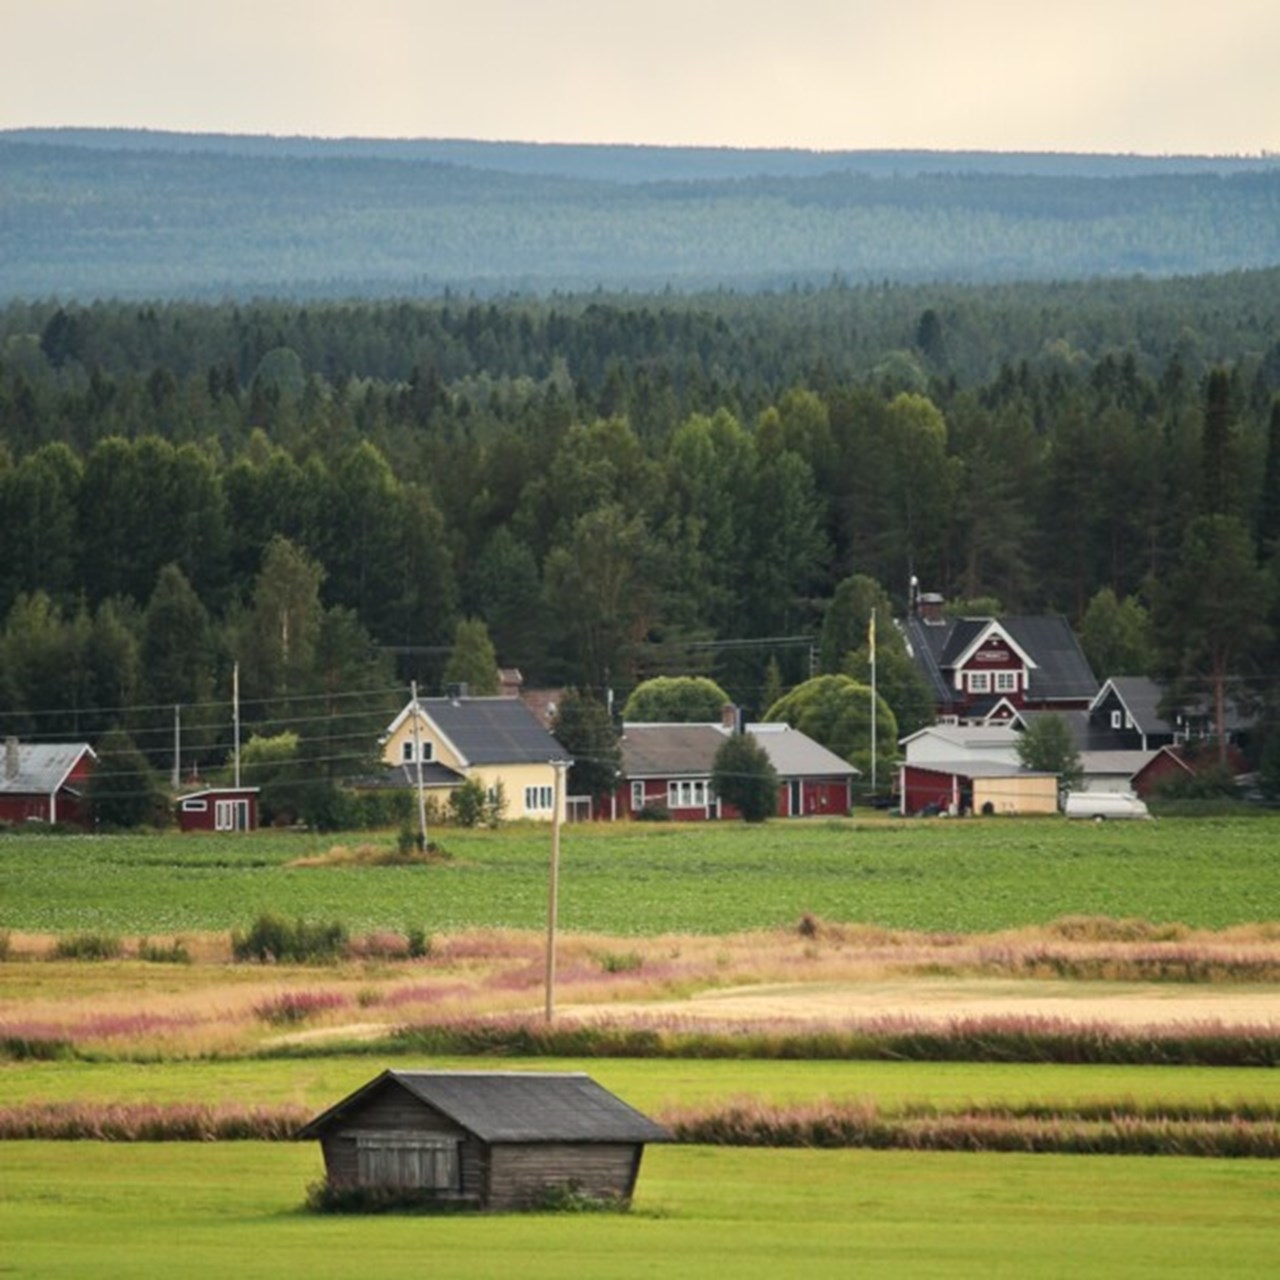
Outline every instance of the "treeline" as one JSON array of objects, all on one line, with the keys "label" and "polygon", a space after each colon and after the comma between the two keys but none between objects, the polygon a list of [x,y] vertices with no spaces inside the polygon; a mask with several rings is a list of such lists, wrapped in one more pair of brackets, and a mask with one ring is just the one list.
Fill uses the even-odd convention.
[{"label": "treeline", "polygon": [[468,147],[409,153],[354,141],[331,148],[224,138],[218,146],[153,135],[146,145],[82,145],[78,134],[0,135],[0,224],[5,228],[0,297],[385,296],[410,289],[434,295],[447,288],[506,290],[761,288],[841,277],[856,281],[1075,279],[1122,274],[1166,276],[1267,267],[1280,261],[1280,167],[1270,158],[1247,161],[1054,162],[1044,157],[812,157],[786,164],[776,155],[707,156],[614,149],[615,155]]},{"label": "treeline", "polygon": [[[787,684],[801,677],[837,586],[856,573],[879,581],[901,609],[913,573],[925,589],[1015,612],[1056,610],[1080,622],[1099,591],[1154,611],[1149,645],[1171,671],[1185,664],[1186,601],[1161,592],[1190,552],[1225,564],[1223,547],[1248,547],[1232,598],[1253,593],[1260,632],[1230,654],[1228,676],[1280,670],[1267,628],[1280,526],[1280,361],[1273,275],[1149,288],[1014,292],[1007,313],[1000,293],[833,290],[763,299],[397,304],[378,306],[13,306],[0,313],[0,692],[7,731],[60,735],[106,728],[121,708],[146,706],[146,746],[162,761],[171,706],[223,700],[236,661],[262,731],[336,714],[338,695],[381,689],[376,721],[412,675],[437,688],[459,619],[482,618],[503,664],[520,666],[528,681],[623,691],[648,674],[708,672],[749,708],[758,707],[771,659]],[[1026,317],[1029,332],[1005,339],[1010,313]],[[348,754],[333,742],[314,746],[317,761]],[[877,335],[867,317],[898,316]],[[377,730],[351,721],[350,742]]]}]

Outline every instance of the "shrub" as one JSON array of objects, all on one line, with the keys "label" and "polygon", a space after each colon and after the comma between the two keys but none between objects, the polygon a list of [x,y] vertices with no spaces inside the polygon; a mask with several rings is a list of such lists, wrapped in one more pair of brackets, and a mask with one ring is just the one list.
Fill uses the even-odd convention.
[{"label": "shrub", "polygon": [[347,931],[340,922],[314,922],[298,919],[291,923],[269,912],[258,917],[247,933],[232,931],[231,945],[234,958],[239,961],[277,962],[282,961],[331,963],[340,957],[347,943]]},{"label": "shrub", "polygon": [[409,958],[415,959],[428,957],[431,953],[432,945],[431,939],[421,926],[413,926],[406,930],[406,939]]},{"label": "shrub", "polygon": [[448,803],[452,819],[459,826],[470,828],[480,825],[485,819],[486,807],[486,798],[484,786],[477,779],[467,779],[450,794]]},{"label": "shrub", "polygon": [[475,1210],[474,1201],[441,1198],[437,1193],[425,1189],[383,1186],[364,1186],[336,1183],[325,1180],[311,1184],[307,1190],[306,1208],[312,1212],[338,1214],[372,1214],[391,1213],[436,1214]]},{"label": "shrub", "polygon": [[576,1213],[618,1213],[628,1211],[630,1205],[626,1199],[616,1194],[595,1194],[584,1190],[577,1181],[572,1179],[567,1182],[550,1184],[543,1187],[530,1199],[529,1208],[539,1212]]},{"label": "shrub", "polygon": [[95,961],[119,958],[123,953],[123,943],[118,936],[101,933],[87,932],[60,937],[56,942],[53,954],[55,959],[69,959]]},{"label": "shrub", "polygon": [[144,938],[138,943],[138,959],[151,963],[191,964],[192,958],[185,944],[180,938],[167,945],[153,943],[148,939]]},{"label": "shrub", "polygon": [[606,952],[600,953],[596,956],[601,968],[604,972],[613,974],[631,972],[641,969],[643,965],[643,957],[638,951],[627,952]]},{"label": "shrub", "polygon": [[659,802],[649,802],[634,814],[636,821],[657,822],[666,822],[671,820],[671,815],[665,803]]}]

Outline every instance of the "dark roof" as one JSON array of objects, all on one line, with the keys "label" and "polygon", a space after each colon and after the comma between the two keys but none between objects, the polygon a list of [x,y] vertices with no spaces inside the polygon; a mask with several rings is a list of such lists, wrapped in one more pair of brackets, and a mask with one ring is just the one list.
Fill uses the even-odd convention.
[{"label": "dark roof", "polygon": [[660,1142],[670,1138],[665,1130],[582,1073],[500,1072],[423,1072],[388,1070],[310,1122],[298,1134],[299,1138],[315,1137],[377,1089],[391,1082],[487,1143],[506,1142]]},{"label": "dark roof", "polygon": [[918,667],[929,681],[936,702],[944,706],[963,699],[945,674],[988,626],[995,622],[1037,665],[1028,672],[1028,696],[1036,700],[1091,699],[1097,691],[1097,681],[1066,618],[1057,615],[990,618],[950,618],[933,624],[915,616],[907,619],[902,626]]},{"label": "dark roof", "polygon": [[[1116,676],[1108,679],[1094,700],[1093,707],[1100,707],[1104,702],[1108,687],[1115,693],[1139,732],[1149,735],[1174,734],[1190,719],[1211,719],[1213,714],[1210,699],[1203,695],[1189,697],[1172,719],[1160,714],[1160,705],[1169,691],[1164,686],[1146,676]],[[1230,732],[1238,732],[1248,724],[1233,700],[1227,698],[1226,729]]]},{"label": "dark roof", "polygon": [[569,758],[569,754],[556,740],[521,699],[508,697],[419,698],[419,707],[449,740],[469,765],[508,763],[540,763]]}]

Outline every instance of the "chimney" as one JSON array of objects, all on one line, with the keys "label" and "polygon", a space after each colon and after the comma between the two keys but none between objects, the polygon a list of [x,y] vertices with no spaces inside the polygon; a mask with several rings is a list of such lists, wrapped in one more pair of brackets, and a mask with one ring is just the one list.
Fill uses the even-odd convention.
[{"label": "chimney", "polygon": [[455,703],[468,697],[468,685],[465,681],[448,684],[446,691],[447,697]]},{"label": "chimney", "polygon": [[10,736],[6,738],[5,749],[5,778],[11,781],[17,778],[20,770],[19,739],[15,736]]},{"label": "chimney", "polygon": [[941,594],[932,592],[919,594],[918,601],[919,618],[928,625],[940,625],[945,622],[944,609],[945,600]]},{"label": "chimney", "polygon": [[740,709],[734,703],[727,703],[722,707],[721,718],[721,726],[733,736],[742,733]]}]

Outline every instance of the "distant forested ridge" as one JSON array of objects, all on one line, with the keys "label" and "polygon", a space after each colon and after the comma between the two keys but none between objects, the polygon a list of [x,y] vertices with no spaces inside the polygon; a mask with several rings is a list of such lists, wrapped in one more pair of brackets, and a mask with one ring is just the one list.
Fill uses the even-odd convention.
[{"label": "distant forested ridge", "polygon": [[1280,159],[985,154],[981,153],[764,151],[694,148],[554,146],[450,140],[333,141],[83,130],[22,130],[0,133],[0,298],[155,298],[433,296],[448,290],[494,294],[563,290],[760,289],[831,281],[1001,281],[1221,272],[1280,264]]}]

